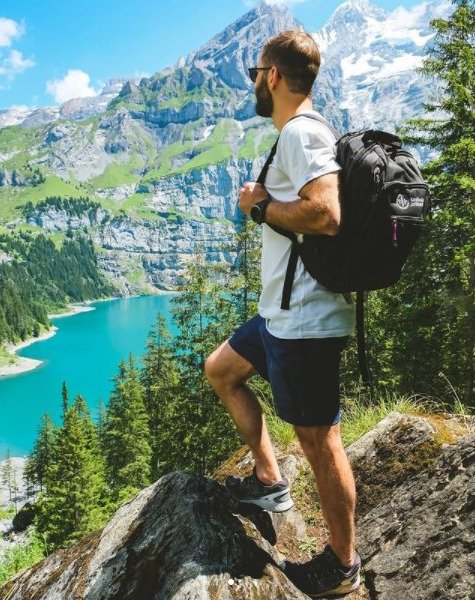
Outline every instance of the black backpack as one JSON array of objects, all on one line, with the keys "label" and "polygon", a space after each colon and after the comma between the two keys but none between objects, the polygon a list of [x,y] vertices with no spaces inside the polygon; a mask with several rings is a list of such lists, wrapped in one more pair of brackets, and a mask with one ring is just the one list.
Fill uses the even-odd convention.
[{"label": "black backpack", "polygon": [[[396,135],[376,130],[347,133],[341,137],[333,127],[317,114],[305,114],[301,115],[321,122],[331,130],[336,140],[336,159],[341,167],[341,227],[337,236],[309,235],[299,236],[283,229],[270,225],[274,230],[293,241],[283,289],[281,308],[288,310],[298,256],[302,259],[305,268],[310,275],[330,291],[344,293],[357,292],[357,322],[358,354],[360,369],[365,384],[371,386],[365,351],[364,330],[364,292],[391,286],[399,279],[405,262],[419,235],[425,218],[430,211],[428,184],[423,179],[414,157],[402,147],[401,140]],[[277,140],[257,180],[262,185],[277,148]]]}]

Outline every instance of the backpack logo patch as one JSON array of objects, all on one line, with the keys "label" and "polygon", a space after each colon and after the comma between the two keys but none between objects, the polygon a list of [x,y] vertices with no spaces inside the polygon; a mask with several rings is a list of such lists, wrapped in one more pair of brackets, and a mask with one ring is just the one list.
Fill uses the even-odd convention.
[{"label": "backpack logo patch", "polygon": [[398,194],[397,198],[396,199],[396,204],[399,208],[403,209],[407,209],[410,205],[410,201],[408,197],[407,197],[402,194]]}]

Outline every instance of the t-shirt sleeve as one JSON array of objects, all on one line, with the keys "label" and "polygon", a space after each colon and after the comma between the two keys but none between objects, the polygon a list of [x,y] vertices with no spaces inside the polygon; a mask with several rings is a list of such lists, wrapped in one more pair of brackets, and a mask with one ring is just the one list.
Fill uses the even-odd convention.
[{"label": "t-shirt sleeve", "polygon": [[328,173],[339,171],[340,167],[335,159],[335,138],[327,127],[323,124],[306,118],[302,118],[289,123],[282,131],[279,141],[280,166],[292,183],[298,193],[303,186],[312,180]]}]

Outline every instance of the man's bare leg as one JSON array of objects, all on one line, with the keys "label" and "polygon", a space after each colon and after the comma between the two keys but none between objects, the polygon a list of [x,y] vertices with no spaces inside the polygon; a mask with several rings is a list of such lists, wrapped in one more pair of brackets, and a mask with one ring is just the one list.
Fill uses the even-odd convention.
[{"label": "man's bare leg", "polygon": [[331,426],[305,427],[294,427],[303,450],[314,472],[323,513],[330,533],[330,544],[343,566],[353,566],[355,554],[355,527],[354,522],[356,495],[354,477],[347,457],[342,444],[339,424]]},{"label": "man's bare leg", "polygon": [[231,348],[228,342],[224,342],[221,346],[210,355],[205,366],[205,374],[235,423],[242,437],[249,446],[251,450],[255,461],[257,476],[263,483],[272,484],[282,479],[269,436],[260,404],[246,383],[249,378],[256,373],[251,364]]}]

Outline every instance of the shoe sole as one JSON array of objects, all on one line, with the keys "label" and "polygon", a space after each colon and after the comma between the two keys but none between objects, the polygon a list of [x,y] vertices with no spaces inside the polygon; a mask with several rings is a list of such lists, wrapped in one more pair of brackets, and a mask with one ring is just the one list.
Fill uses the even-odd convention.
[{"label": "shoe sole", "polygon": [[361,584],[359,571],[357,574],[341,583],[338,587],[332,589],[315,595],[310,595],[310,597],[315,599],[328,597],[329,596],[338,596],[345,595],[351,592],[356,590]]},{"label": "shoe sole", "polygon": [[279,491],[259,498],[243,500],[243,499],[234,498],[242,503],[255,505],[269,512],[279,513],[288,511],[293,507],[294,503],[288,491]]}]

